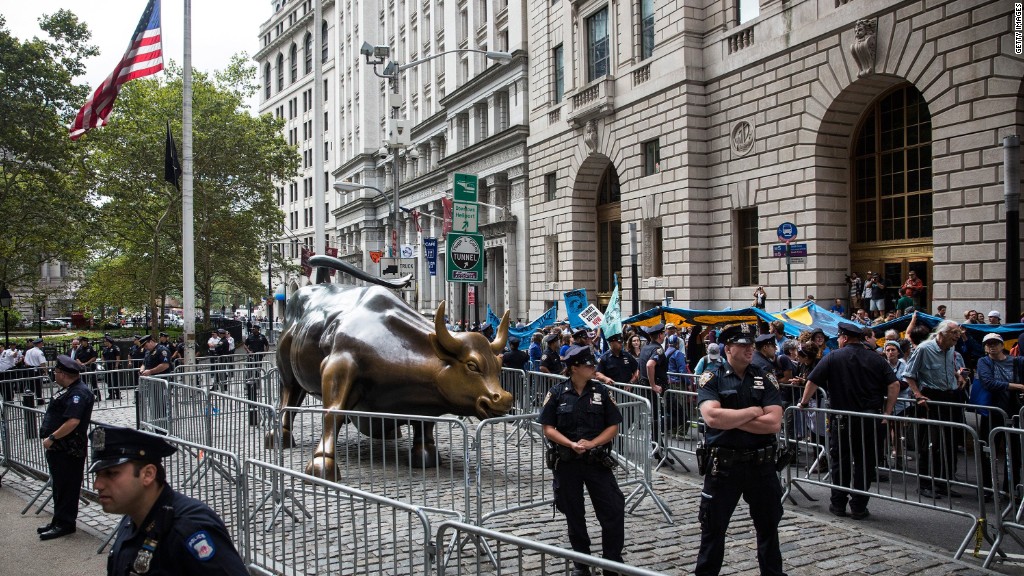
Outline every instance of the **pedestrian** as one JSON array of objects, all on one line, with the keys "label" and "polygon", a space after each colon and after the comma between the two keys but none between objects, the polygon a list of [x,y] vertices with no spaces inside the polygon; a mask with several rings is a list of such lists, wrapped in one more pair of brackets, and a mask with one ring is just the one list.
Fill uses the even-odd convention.
[{"label": "pedestrian", "polygon": [[[917,401],[917,414],[926,420],[962,424],[964,420],[963,410],[958,406],[928,406],[928,400],[961,404],[963,397],[963,369],[957,369],[954,347],[961,335],[961,328],[954,320],[943,320],[930,338],[919,345],[910,358],[904,377],[911,389],[913,398]],[[956,470],[958,447],[962,433],[956,428],[925,424],[918,427],[916,435],[918,458],[919,495],[935,500],[944,496],[958,498],[962,496],[950,486]]]},{"label": "pedestrian", "polygon": [[54,514],[50,523],[37,529],[40,540],[45,541],[65,536],[75,532],[78,512],[80,491],[84,475],[87,446],[87,432],[93,408],[94,396],[80,378],[82,366],[68,356],[58,355],[54,370],[54,378],[60,389],[54,395],[48,405],[39,432],[51,478]]},{"label": "pedestrian", "polygon": [[[1001,410],[979,410],[982,416],[979,428],[979,436],[987,439],[993,428],[1012,425],[1004,419],[1004,413],[1011,417],[1019,413],[1021,407],[1020,396],[1024,391],[1024,359],[1007,355],[1002,337],[995,333],[988,333],[982,338],[986,355],[978,360],[978,379],[975,385],[984,389],[987,400],[984,404]],[[1010,447],[996,445],[991,448],[996,453],[1005,451],[1010,457],[1010,465],[1003,467],[1004,471],[1009,467],[1009,473],[1003,482],[1002,491],[1010,493],[1020,481],[1022,459],[1020,437],[1013,435]],[[990,455],[987,451],[982,454],[983,483],[985,488],[993,488],[993,481],[990,463]],[[1005,444],[1005,437],[999,437],[996,443]],[[993,497],[986,491],[985,500],[989,500]]]},{"label": "pedestrian", "polygon": [[638,361],[640,375],[639,383],[642,387],[641,394],[647,398],[651,406],[651,430],[654,449],[652,456],[655,462],[661,463],[663,461],[671,467],[675,460],[667,453],[663,454],[660,448],[662,443],[661,435],[662,425],[660,410],[662,393],[668,385],[668,356],[663,346],[665,338],[664,325],[660,323],[647,329],[648,343],[642,347]]},{"label": "pedestrian", "polygon": [[766,293],[762,286],[758,286],[753,295],[753,307],[763,310],[766,308]]},{"label": "pedestrian", "polygon": [[595,379],[609,385],[617,382],[624,383],[635,383],[639,376],[637,360],[628,353],[624,351],[622,343],[622,334],[614,334],[606,338],[611,349],[602,356],[598,362]]},{"label": "pedestrian", "polygon": [[[549,467],[553,466],[553,489],[556,508],[566,516],[569,540],[573,550],[589,555],[591,542],[587,528],[583,489],[585,485],[602,530],[602,554],[605,559],[621,563],[624,543],[624,497],[611,470],[617,465],[611,454],[610,444],[617,436],[622,417],[607,386],[594,381],[596,364],[589,347],[573,346],[565,357],[569,379],[552,387],[547,394],[538,420],[555,456],[549,456]],[[586,565],[576,564],[570,576],[589,576],[590,570]]]},{"label": "pedestrian", "polygon": [[[845,321],[838,323],[840,348],[822,359],[808,376],[798,408],[805,408],[819,387],[829,392],[830,408],[840,411],[870,414],[892,414],[900,388],[900,384],[888,362],[870,346],[864,343],[862,327]],[[850,517],[857,520],[867,518],[870,514],[867,507],[869,498],[866,494],[850,493],[843,489],[851,487],[858,492],[868,492],[872,483],[876,480],[876,466],[878,462],[878,449],[882,444],[886,429],[881,419],[858,417],[846,414],[831,414],[828,431],[832,483],[830,513],[845,518],[848,498],[850,507]]]},{"label": "pedestrian", "polygon": [[755,330],[748,324],[726,328],[719,337],[725,348],[726,363],[716,371],[705,371],[698,380],[698,406],[706,426],[705,446],[698,448],[698,465],[704,479],[698,516],[701,527],[700,548],[694,572],[696,576],[715,576],[720,573],[724,558],[726,534],[731,517],[741,495],[747,503],[756,533],[758,562],[761,574],[767,576],[784,576],[778,529],[783,512],[781,499],[783,492],[775,467],[778,454],[777,435],[781,428],[783,412],[778,383],[770,372],[763,372],[752,364]]},{"label": "pedestrian", "polygon": [[993,310],[988,313],[987,319],[989,325],[1001,325],[1001,314],[998,310]]},{"label": "pedestrian", "polygon": [[529,361],[530,365],[529,370],[538,370],[539,368],[544,348],[543,341],[544,335],[540,330],[531,335],[531,342],[528,348]]},{"label": "pedestrian", "polygon": [[864,290],[864,299],[869,301],[869,307],[871,312],[874,317],[884,317],[886,309],[885,304],[885,286],[879,274],[869,272],[867,281]]},{"label": "pedestrian", "polygon": [[16,362],[16,354],[12,348],[6,348],[3,343],[0,343],[0,399],[10,402],[14,400],[14,386],[11,382],[12,376],[7,372],[13,370]]},{"label": "pedestrian", "polygon": [[526,365],[529,361],[529,356],[527,352],[520,349],[521,339],[515,336],[509,335],[506,350],[501,356],[501,364],[503,368],[508,368],[518,370],[526,370]]},{"label": "pedestrian", "polygon": [[707,371],[715,371],[725,362],[721,355],[720,345],[716,343],[712,343],[707,346],[707,354],[699,360],[694,370],[694,374],[698,376]]},{"label": "pedestrian", "polygon": [[114,342],[113,338],[105,334],[101,351],[101,355],[103,362],[102,367],[106,373],[107,393],[109,399],[121,399],[121,391],[122,383],[120,379],[123,374],[117,371],[120,367],[121,355],[120,349]]},{"label": "pedestrian", "polygon": [[90,438],[92,442],[92,462],[90,472],[95,473],[94,486],[104,512],[124,515],[115,531],[116,536],[108,556],[107,574],[113,576],[136,574],[213,574],[244,575],[248,574],[223,522],[206,504],[177,492],[168,485],[162,459],[173,454],[177,450],[161,438],[132,429],[101,426],[94,429]]},{"label": "pedestrian", "polygon": [[42,349],[44,341],[41,337],[31,341],[31,346],[24,352],[23,361],[25,367],[29,369],[27,372],[32,378],[24,391],[32,390],[37,398],[41,397],[42,389],[42,377],[46,376],[46,365],[47,361],[44,353]]},{"label": "pedestrian", "polygon": [[229,376],[224,372],[229,363],[230,345],[227,330],[223,328],[218,328],[215,335],[211,335],[211,342],[215,341],[212,352],[214,356],[211,361],[211,368],[214,372],[215,389],[224,392],[228,391],[228,382]]},{"label": "pedestrian", "polygon": [[864,285],[862,280],[854,270],[845,278],[849,287],[849,301],[851,311],[861,307],[862,294]]}]

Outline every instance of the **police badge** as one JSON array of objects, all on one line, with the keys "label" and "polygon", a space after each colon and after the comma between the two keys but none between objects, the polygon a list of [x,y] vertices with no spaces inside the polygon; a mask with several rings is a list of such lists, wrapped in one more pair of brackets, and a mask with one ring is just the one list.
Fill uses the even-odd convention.
[{"label": "police badge", "polygon": [[713,372],[705,371],[699,376],[698,381],[698,387],[703,388],[714,376]]},{"label": "police badge", "polygon": [[766,373],[765,376],[774,386],[777,390],[780,389],[780,385],[774,374],[770,373]]},{"label": "police badge", "polygon": [[91,435],[91,439],[92,445],[93,450],[98,452],[104,450],[105,446],[105,429],[102,427],[95,427]]},{"label": "police badge", "polygon": [[140,549],[133,563],[133,570],[138,574],[144,574],[148,572],[153,555],[153,554],[150,550]]}]

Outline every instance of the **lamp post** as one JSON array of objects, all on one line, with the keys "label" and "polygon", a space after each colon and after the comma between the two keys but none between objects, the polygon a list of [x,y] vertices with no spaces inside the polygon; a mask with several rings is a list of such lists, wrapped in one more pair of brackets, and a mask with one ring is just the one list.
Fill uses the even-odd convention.
[{"label": "lamp post", "polygon": [[[393,224],[392,233],[397,241],[398,210],[393,206],[391,200],[385,192],[374,186],[343,181],[338,180],[333,184],[333,188],[339,192],[352,192],[364,189],[375,191],[384,198],[388,205],[388,209],[393,219],[392,226]],[[397,186],[397,172],[396,174],[396,187],[395,202],[398,203]],[[385,231],[385,246],[387,243],[387,235]],[[398,254],[392,254],[392,257],[398,257]],[[397,170],[397,163],[395,167]]]},{"label": "lamp post", "polygon": [[0,291],[0,305],[3,309],[4,330],[5,342],[5,348],[9,348],[8,308],[10,308],[12,301],[12,296],[4,285]]},{"label": "lamp post", "polygon": [[[402,64],[391,58],[391,48],[385,45],[374,45],[364,42],[360,50],[361,54],[365,56],[367,64],[373,64],[373,71],[376,76],[388,79],[391,89],[390,105],[392,122],[394,126],[385,145],[392,151],[394,199],[391,207],[393,220],[392,243],[393,257],[399,257],[399,240],[401,236],[400,223],[400,181],[398,151],[405,145],[403,140],[409,138],[411,127],[400,127],[400,99],[399,78],[401,72],[426,62],[449,54],[470,53],[477,53],[497,62],[510,62],[513,56],[505,52],[489,51],[473,49],[458,49],[445,51]],[[377,71],[377,66],[384,64],[386,60],[390,60],[381,73]]]}]

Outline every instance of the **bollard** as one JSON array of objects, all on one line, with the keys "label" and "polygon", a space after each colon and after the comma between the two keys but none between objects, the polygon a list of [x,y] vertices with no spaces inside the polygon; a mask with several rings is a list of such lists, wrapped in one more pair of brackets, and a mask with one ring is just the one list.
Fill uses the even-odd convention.
[{"label": "bollard", "polygon": [[[258,379],[252,378],[245,381],[246,399],[253,402],[257,402],[258,384]],[[251,405],[248,411],[248,421],[250,426],[259,426],[259,412],[257,408]]]},{"label": "bollard", "polygon": [[[26,439],[37,439],[39,435],[37,420],[37,414],[33,411],[25,411],[25,418],[24,422],[25,432]],[[27,391],[22,394],[22,406],[29,407],[35,408],[36,404],[36,400],[32,391]]]}]

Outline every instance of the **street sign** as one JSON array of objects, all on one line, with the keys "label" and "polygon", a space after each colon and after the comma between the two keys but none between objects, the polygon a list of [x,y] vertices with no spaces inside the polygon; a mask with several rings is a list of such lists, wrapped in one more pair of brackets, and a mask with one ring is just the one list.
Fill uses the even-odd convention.
[{"label": "street sign", "polygon": [[482,234],[467,234],[453,231],[447,235],[446,244],[446,273],[447,281],[452,282],[474,283],[483,281],[484,238]]},{"label": "street sign", "polygon": [[[807,245],[804,243],[790,243],[790,257],[807,257]],[[786,244],[777,244],[772,246],[773,253],[773,257],[778,258],[784,258],[786,255]]]},{"label": "street sign", "polygon": [[423,239],[423,245],[426,259],[428,266],[428,271],[430,276],[436,276],[437,244],[437,238],[433,237],[427,237]]},{"label": "street sign", "polygon": [[789,222],[785,222],[779,226],[777,230],[777,234],[780,241],[788,243],[797,237],[798,229],[795,224]]},{"label": "street sign", "polygon": [[453,223],[452,230],[457,232],[468,233],[478,233],[478,204],[469,202],[455,201],[453,205]]},{"label": "street sign", "polygon": [[381,270],[380,277],[386,279],[397,279],[410,274],[414,274],[415,270],[415,259],[411,258],[381,258],[380,264]]},{"label": "street sign", "polygon": [[453,179],[453,197],[456,202],[467,202],[474,203],[478,202],[478,178],[476,175],[455,173]]}]

